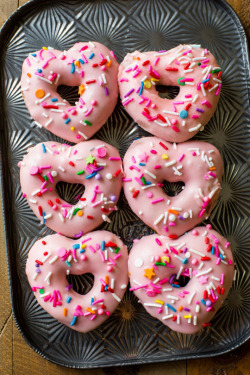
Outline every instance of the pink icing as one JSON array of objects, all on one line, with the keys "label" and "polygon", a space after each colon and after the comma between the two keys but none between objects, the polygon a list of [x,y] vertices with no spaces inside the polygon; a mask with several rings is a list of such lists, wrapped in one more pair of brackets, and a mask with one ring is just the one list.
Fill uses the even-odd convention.
[{"label": "pink icing", "polygon": [[[57,50],[43,50],[42,56],[38,51],[31,55],[24,61],[21,80],[21,84],[24,100],[37,126],[45,128],[55,134],[71,142],[77,143],[85,140],[91,137],[106,121],[113,111],[117,102],[118,94],[117,73],[118,75],[118,63],[113,57],[108,48],[101,44],[96,42],[81,43],[76,43],[70,50],[62,52]],[[58,85],[79,86],[80,98],[73,108],[68,102],[63,100],[57,92]],[[45,96],[41,97],[36,95],[37,90],[43,90]],[[105,73],[101,68],[105,65],[106,68]],[[81,51],[83,47],[87,48],[83,51]]]},{"label": "pink icing", "polygon": [[[155,137],[147,137],[134,141],[127,151],[124,158],[124,166],[125,178],[123,184],[125,194],[131,208],[145,223],[151,227],[158,233],[174,238],[182,234],[201,222],[209,216],[218,198],[221,188],[220,184],[223,172],[223,162],[218,150],[212,145],[208,143],[197,141],[191,141],[174,145]],[[182,192],[176,196],[167,196],[162,189],[162,184],[164,180],[171,182],[176,182],[181,181],[186,184]],[[216,177],[209,175],[209,171],[212,168]],[[193,156],[193,149],[197,150]]]},{"label": "pink icing", "polygon": [[[108,215],[115,209],[122,185],[122,163],[120,159],[119,152],[112,146],[102,141],[96,140],[91,140],[71,147],[54,142],[50,142],[40,143],[28,150],[28,154],[24,156],[23,161],[19,163],[21,187],[30,206],[38,218],[49,227],[55,231],[69,237],[77,237],[94,229],[104,221],[109,221]],[[60,198],[56,190],[56,185],[60,180],[69,183],[79,183],[84,185],[85,189],[84,193],[76,204],[72,205]],[[98,149],[100,146],[105,149],[106,155],[99,158]],[[39,174],[32,174],[34,168],[39,168]],[[47,183],[44,179],[45,175],[47,178]]]},{"label": "pink icing", "polygon": [[[198,235],[189,232],[176,240],[171,240],[157,234],[145,237],[135,243],[129,255],[129,260],[128,264],[131,288],[149,313],[173,330],[184,333],[192,334],[200,330],[204,324],[211,320],[225,299],[232,284],[234,273],[234,268],[232,254],[230,248],[225,246],[227,241],[215,231],[204,227],[197,227]],[[223,259],[218,265],[217,256],[214,250],[215,243],[210,234],[214,235],[219,239],[220,253]],[[176,287],[172,285],[177,285],[184,276],[189,282],[184,286]],[[156,238],[160,239],[161,245],[155,242]]]},{"label": "pink icing", "polygon": [[[166,52],[160,53],[154,51],[142,53],[136,51],[127,55],[119,67],[118,81],[122,103],[127,111],[140,126],[149,132],[168,141],[175,142],[182,142],[187,140],[194,136],[198,131],[202,130],[212,116],[215,110],[219,99],[221,87],[220,68],[214,56],[209,52],[205,53],[205,49],[181,45]],[[156,89],[156,85],[176,86],[180,88],[179,94],[172,100],[160,98]],[[203,60],[207,60],[207,66],[204,68],[199,65]],[[157,65],[153,66],[157,58]]]},{"label": "pink icing", "polygon": [[[82,332],[87,332],[94,329],[105,321],[115,309],[123,296],[128,282],[127,264],[128,260],[127,248],[118,237],[111,233],[106,231],[97,231],[88,234],[75,241],[57,234],[48,236],[36,242],[29,252],[26,267],[27,276],[32,289],[38,302],[49,314],[62,323],[73,329]],[[85,273],[92,273],[94,276],[94,283],[92,288],[86,295],[81,295],[74,291],[72,287],[69,287],[66,277],[68,273],[75,275],[81,275]],[[97,245],[103,246],[103,242],[107,245],[111,242],[113,246],[104,246],[104,250],[100,249],[94,252],[93,251]],[[113,260],[117,254],[121,255],[113,261],[112,270],[108,270],[110,259]],[[68,255],[64,258],[60,257],[64,255],[61,249],[66,249]],[[76,255],[71,257],[72,251]],[[106,279],[109,284],[104,284]],[[87,239],[86,245],[83,243]]]}]

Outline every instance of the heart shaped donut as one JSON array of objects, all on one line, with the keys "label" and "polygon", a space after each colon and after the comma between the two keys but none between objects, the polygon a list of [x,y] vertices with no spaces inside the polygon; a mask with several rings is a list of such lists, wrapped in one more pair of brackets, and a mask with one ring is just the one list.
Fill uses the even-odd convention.
[{"label": "heart shaped donut", "polygon": [[[26,106],[38,127],[43,127],[60,137],[74,143],[86,140],[98,131],[112,113],[117,102],[118,94],[118,85],[117,81],[118,67],[119,66],[113,53],[108,48],[101,44],[96,42],[80,43],[76,43],[72,48],[67,51],[62,52],[57,50],[44,48],[39,51],[30,54],[25,60],[23,64],[21,80],[21,88]],[[75,86],[79,86],[78,94],[80,95],[79,100],[72,106],[58,94],[57,89],[60,85]]]},{"label": "heart shaped donut", "polygon": [[[127,151],[124,158],[124,169],[125,173],[124,184],[124,191],[129,204],[132,209],[142,220],[159,234],[166,235],[171,238],[176,238],[202,221],[209,216],[218,198],[221,188],[220,184],[223,172],[223,162],[219,152],[214,146],[206,142],[194,141],[178,144],[172,144],[155,137],[147,137],[134,141]],[[186,185],[181,192],[175,196],[169,196],[164,193],[164,180],[173,183],[178,182],[182,182]]]},{"label": "heart shaped donut", "polygon": [[[35,214],[42,222],[55,231],[69,237],[81,237],[82,234],[91,231],[104,221],[109,221],[108,215],[113,211],[117,209],[115,205],[119,197],[122,184],[122,164],[118,150],[102,141],[98,140],[91,140],[71,147],[67,145],[54,142],[50,142],[40,143],[29,149],[27,154],[19,164],[20,168],[20,180],[23,193]],[[57,183],[62,182],[84,185],[84,193],[75,197],[76,203],[72,204],[62,199],[57,192]]]},{"label": "heart shaped donut", "polygon": [[[88,234],[75,241],[57,234],[48,236],[36,242],[29,252],[26,267],[26,273],[30,284],[38,302],[49,314],[62,323],[75,330],[82,332],[87,332],[94,329],[105,321],[115,309],[122,298],[125,292],[128,282],[128,274],[127,269],[128,257],[127,248],[116,235],[106,231],[97,231]],[[89,292],[83,295],[74,290],[73,281],[71,285],[67,280],[67,275],[80,275],[90,273],[94,276],[93,286]]]},{"label": "heart shaped donut", "polygon": [[[214,56],[207,49],[203,49],[196,45],[181,45],[168,51],[162,51],[158,52],[152,51],[143,53],[136,51],[127,55],[120,65],[119,70],[118,79],[120,91],[120,95],[123,105],[135,122],[144,129],[152,134],[171,142],[183,142],[193,137],[198,131],[202,130],[212,116],[215,110],[219,99],[221,88],[221,70]],[[179,92],[174,99],[169,99],[159,96],[158,92],[162,86],[174,86]]]},{"label": "heart shaped donut", "polygon": [[148,312],[173,330],[184,333],[192,334],[200,330],[203,326],[207,326],[225,299],[231,287],[234,275],[234,265],[231,251],[228,242],[208,225],[207,227],[197,227],[192,231],[182,236],[177,240],[170,240],[163,236],[153,235],[144,237],[135,243],[129,255],[128,269],[129,268],[131,291],[133,291]]}]

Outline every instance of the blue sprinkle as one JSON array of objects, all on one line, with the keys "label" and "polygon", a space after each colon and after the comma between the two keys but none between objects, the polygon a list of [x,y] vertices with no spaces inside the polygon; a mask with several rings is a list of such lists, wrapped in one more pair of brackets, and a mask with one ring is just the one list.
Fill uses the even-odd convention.
[{"label": "blue sprinkle", "polygon": [[89,59],[92,59],[94,57],[94,53],[92,53],[89,57]]},{"label": "blue sprinkle", "polygon": [[177,311],[174,307],[167,303],[166,302],[166,306],[172,310],[172,311],[176,312]]},{"label": "blue sprinkle", "polygon": [[64,262],[69,266],[67,267],[71,267],[71,264],[67,261]]},{"label": "blue sprinkle", "polygon": [[68,124],[71,120],[69,117],[66,121],[65,119],[65,124]]},{"label": "blue sprinkle", "polygon": [[221,254],[219,256],[223,261],[223,255]]},{"label": "blue sprinkle", "polygon": [[215,248],[216,247],[212,246],[212,250],[211,251],[212,255],[214,255]]},{"label": "blue sprinkle", "polygon": [[141,81],[141,85],[139,93],[139,95],[140,97],[143,91],[144,86],[144,82],[142,81]]},{"label": "blue sprinkle", "polygon": [[78,316],[74,316],[72,321],[70,325],[71,326],[72,326],[76,323],[77,317]]},{"label": "blue sprinkle", "polygon": [[71,303],[70,302],[72,298],[69,296],[66,301],[67,303]]},{"label": "blue sprinkle", "polygon": [[101,251],[102,249],[104,252],[105,248],[105,241],[102,241],[101,247]]},{"label": "blue sprinkle", "polygon": [[175,284],[171,284],[171,286],[176,288],[180,288],[180,285]]},{"label": "blue sprinkle", "polygon": [[84,64],[84,61],[81,59],[79,59],[79,62],[82,64]]},{"label": "blue sprinkle", "polygon": [[81,254],[85,252],[85,249],[84,248],[80,250],[80,252]]},{"label": "blue sprinkle", "polygon": [[42,69],[37,69],[38,73],[42,73]]},{"label": "blue sprinkle", "polygon": [[45,212],[42,212],[43,222],[44,225],[45,223],[45,217],[44,219],[45,215]]},{"label": "blue sprinkle", "polygon": [[208,79],[202,81],[203,84],[209,81],[209,77]]},{"label": "blue sprinkle", "polygon": [[38,56],[34,53],[30,54],[34,57]]},{"label": "blue sprinkle", "polygon": [[204,299],[201,299],[202,304],[206,305],[206,303]]},{"label": "blue sprinkle", "polygon": [[44,144],[42,144],[43,152],[44,153],[46,153],[46,148]]},{"label": "blue sprinkle", "polygon": [[74,63],[70,64],[72,65],[71,73],[73,74],[75,71],[75,67]]},{"label": "blue sprinkle", "polygon": [[185,110],[181,110],[179,114],[180,118],[185,119],[187,118],[188,114],[189,113]]},{"label": "blue sprinkle", "polygon": [[85,177],[87,178],[85,179],[89,179],[93,177],[97,174],[97,172],[93,172],[93,173]]},{"label": "blue sprinkle", "polygon": [[91,307],[94,301],[94,298],[92,296],[91,301]]},{"label": "blue sprinkle", "polygon": [[146,166],[146,164],[144,163],[139,163],[140,166]]},{"label": "blue sprinkle", "polygon": [[183,264],[187,264],[188,263],[188,259],[186,258],[184,258],[182,262]]},{"label": "blue sprinkle", "polygon": [[150,181],[146,181],[146,185],[151,185],[151,182]]},{"label": "blue sprinkle", "polygon": [[104,289],[105,289],[106,292],[108,288],[108,285],[106,285]]},{"label": "blue sprinkle", "polygon": [[51,102],[57,102],[59,100],[57,98],[53,98],[52,97]]},{"label": "blue sprinkle", "polygon": [[71,247],[76,250],[80,248],[80,245],[79,244],[75,244]]}]

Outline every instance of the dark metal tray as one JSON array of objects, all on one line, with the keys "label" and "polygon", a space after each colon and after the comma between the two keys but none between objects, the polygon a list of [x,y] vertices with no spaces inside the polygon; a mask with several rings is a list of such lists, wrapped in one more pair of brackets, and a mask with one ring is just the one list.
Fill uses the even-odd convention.
[{"label": "dark metal tray", "polygon": [[[1,121],[0,126],[1,165],[1,185],[10,290],[14,317],[19,330],[29,345],[42,356],[55,363],[69,367],[86,368],[166,361],[217,355],[233,349],[249,338],[249,269],[250,217],[249,147],[250,143],[249,134],[250,115],[249,104],[249,64],[246,38],[240,21],[224,0],[145,0],[47,1],[33,0],[15,12],[1,29],[0,42]],[[128,51],[169,49],[181,43],[196,43],[208,48],[217,58],[223,70],[223,89],[218,107],[208,126],[195,138],[211,142],[221,151],[225,164],[225,172],[222,185],[223,189],[219,200],[209,220],[215,228],[231,242],[237,269],[236,279],[227,299],[212,321],[212,327],[204,329],[195,335],[185,335],[174,332],[148,315],[132,293],[128,292],[111,318],[99,328],[87,334],[81,334],[71,330],[54,320],[38,305],[28,284],[25,272],[25,264],[28,251],[37,239],[50,233],[49,229],[39,223],[21,195],[18,164],[28,147],[42,141],[59,139],[45,130],[34,127],[22,98],[19,81],[22,63],[27,54],[48,45],[59,49],[69,49],[76,41],[98,40],[114,50],[120,62]],[[115,111],[96,136],[118,147],[122,156],[133,139],[145,135],[118,104]],[[119,202],[120,211],[112,216],[112,223],[102,227],[120,235],[127,245],[131,245],[132,239],[150,233],[150,229],[136,218],[122,195]]]}]

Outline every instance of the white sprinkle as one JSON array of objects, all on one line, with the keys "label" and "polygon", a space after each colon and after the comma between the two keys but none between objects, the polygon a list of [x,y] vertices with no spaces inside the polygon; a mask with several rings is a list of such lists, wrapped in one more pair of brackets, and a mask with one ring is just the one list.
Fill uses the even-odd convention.
[{"label": "white sprinkle", "polygon": [[79,134],[84,138],[87,140],[88,138],[85,134],[79,131],[78,130],[78,134]]},{"label": "white sprinkle", "polygon": [[53,119],[51,117],[47,122],[46,124],[45,122],[45,127],[46,127],[52,123]]},{"label": "white sprinkle", "polygon": [[168,114],[179,116],[179,113],[178,112],[168,111],[163,110],[162,112]]},{"label": "white sprinkle", "polygon": [[34,120],[35,125],[36,125],[40,128],[44,127],[39,123],[40,122],[35,121]]},{"label": "white sprinkle", "polygon": [[203,80],[205,80],[212,69],[212,66],[210,65],[207,70],[207,73],[206,71],[204,78],[203,76]]},{"label": "white sprinkle", "polygon": [[197,126],[189,129],[189,132],[192,132],[197,130],[201,128],[201,126],[203,125],[199,124]]},{"label": "white sprinkle", "polygon": [[174,300],[179,300],[179,298],[174,296],[169,295],[168,294],[166,298]]},{"label": "white sprinkle", "polygon": [[141,189],[145,190],[146,189],[156,186],[155,184],[151,184],[149,185],[143,186]]},{"label": "white sprinkle", "polygon": [[216,288],[214,284],[212,283],[214,282],[210,282],[210,289],[216,290]]},{"label": "white sprinkle", "polygon": [[108,260],[108,252],[107,248],[104,252],[105,261],[106,260]]},{"label": "white sprinkle", "polygon": [[29,87],[24,87],[26,88],[22,88],[21,91],[21,92],[26,91],[30,90],[29,89]]},{"label": "white sprinkle", "polygon": [[156,176],[150,172],[145,169],[144,172],[154,179],[156,179]]},{"label": "white sprinkle", "polygon": [[[52,82],[45,78],[40,76],[36,75],[37,78],[46,82],[50,84],[52,84]],[[44,100],[44,99],[43,98],[43,100]]]},{"label": "white sprinkle", "polygon": [[111,221],[108,217],[107,215],[103,214],[102,217],[103,221],[110,223]]},{"label": "white sprinkle", "polygon": [[211,278],[217,281],[220,281],[220,278],[218,278],[212,275]]},{"label": "white sprinkle", "polygon": [[29,200],[30,202],[36,204],[38,202],[36,200],[30,199]]},{"label": "white sprinkle", "polygon": [[164,166],[168,167],[173,165],[176,164],[176,160],[173,160],[164,164],[166,165]]},{"label": "white sprinkle", "polygon": [[196,293],[196,291],[194,291],[190,296],[190,298],[188,300],[188,304],[190,305],[192,301],[194,296]]},{"label": "white sprinkle", "polygon": [[162,307],[162,305],[157,303],[144,303],[144,306],[155,307]]},{"label": "white sprinkle", "polygon": [[155,220],[154,225],[156,225],[160,223],[164,217],[164,214],[162,214]]},{"label": "white sprinkle", "polygon": [[33,276],[33,280],[37,280],[36,279],[38,275],[38,273],[35,273]]},{"label": "white sprinkle", "polygon": [[52,272],[49,272],[45,278],[44,281],[46,281],[49,286],[50,284],[50,278],[52,274]]},{"label": "white sprinkle", "polygon": [[219,84],[214,85],[211,89],[207,90],[210,92],[217,88]]},{"label": "white sprinkle", "polygon": [[63,167],[59,166],[58,168],[63,172],[65,172],[65,169]]},{"label": "white sprinkle", "polygon": [[111,289],[114,289],[115,281],[112,277],[111,282]]},{"label": "white sprinkle", "polygon": [[205,271],[202,272],[197,274],[196,277],[199,277],[206,274],[210,273],[213,269],[211,267]]},{"label": "white sprinkle", "polygon": [[[188,69],[184,71],[184,73],[188,73],[193,72],[193,69]],[[185,84],[189,83],[190,82],[185,82]],[[192,83],[192,85],[193,85],[193,84]]]},{"label": "white sprinkle", "polygon": [[38,189],[34,191],[30,194],[33,196],[40,192],[40,189]]},{"label": "white sprinkle", "polygon": [[152,282],[154,283],[152,284],[157,284],[160,280],[160,278],[158,278]]},{"label": "white sprinkle", "polygon": [[234,282],[236,279],[237,270],[235,268],[233,280]]},{"label": "white sprinkle", "polygon": [[212,190],[208,196],[210,199],[212,198],[215,193],[219,188],[218,186],[213,190]]},{"label": "white sprinkle", "polygon": [[[172,291],[174,289],[172,288],[163,288],[162,290],[163,292]],[[176,298],[177,298],[177,297],[176,296]]]},{"label": "white sprinkle", "polygon": [[176,175],[181,176],[182,174],[183,173],[179,172],[177,168],[173,167],[172,169],[174,170],[174,175]]},{"label": "white sprinkle", "polygon": [[219,83],[222,83],[222,81],[216,78],[213,78],[213,80]]},{"label": "white sprinkle", "polygon": [[48,215],[44,216],[45,221],[46,220],[52,217],[54,215],[50,214],[46,214]]},{"label": "white sprinkle", "polygon": [[123,286],[122,284],[120,288],[122,289],[126,289],[127,285],[125,284],[123,284]]},{"label": "white sprinkle", "polygon": [[114,293],[111,293],[114,298],[119,302],[122,300]]},{"label": "white sprinkle", "polygon": [[42,264],[43,262],[44,264],[51,255],[49,252],[42,260]]},{"label": "white sprinkle", "polygon": [[189,249],[189,251],[193,253],[202,256],[200,257],[204,257],[206,255],[198,251],[193,249]]},{"label": "white sprinkle", "polygon": [[63,111],[64,110],[56,109],[51,109],[52,112],[57,112],[62,113]]},{"label": "white sprinkle", "polygon": [[165,127],[169,125],[165,123],[160,123],[159,121],[155,120],[153,121],[158,125]]},{"label": "white sprinkle", "polygon": [[160,53],[155,53],[154,56],[156,57],[163,56],[169,53],[168,52],[168,51]]},{"label": "white sprinkle", "polygon": [[192,217],[192,210],[189,210],[189,215],[191,219]]},{"label": "white sprinkle", "polygon": [[182,249],[181,248],[186,245],[186,243],[184,242],[182,243],[174,248],[176,248],[176,250]]},{"label": "white sprinkle", "polygon": [[186,125],[186,121],[184,119],[182,122],[182,126],[185,126]]},{"label": "white sprinkle", "polygon": [[184,267],[182,266],[181,266],[176,277],[177,281],[178,280],[182,272]]},{"label": "white sprinkle", "polygon": [[207,58],[205,57],[196,57],[191,60],[196,61],[204,60]]},{"label": "white sprinkle", "polygon": [[195,103],[198,98],[198,94],[196,94],[193,99],[192,102],[193,103]]},{"label": "white sprinkle", "polygon": [[177,315],[177,324],[180,324],[180,317],[181,316]]},{"label": "white sprinkle", "polygon": [[194,83],[192,82],[185,82],[185,86],[186,85],[194,86]]},{"label": "white sprinkle", "polygon": [[45,146],[46,149],[52,156],[53,152],[48,146]]},{"label": "white sprinkle", "polygon": [[164,320],[169,319],[173,317],[173,314],[169,314],[171,315],[167,315],[162,318],[162,320]]},{"label": "white sprinkle", "polygon": [[196,314],[193,318],[193,325],[197,325],[197,317]]},{"label": "white sprinkle", "polygon": [[198,268],[199,270],[202,269],[203,265],[204,267],[204,262],[201,262]]},{"label": "white sprinkle", "polygon": [[147,79],[147,75],[143,77],[141,81],[143,82]]},{"label": "white sprinkle", "polygon": [[58,258],[57,254],[55,257],[54,255],[54,258],[49,261],[49,264],[51,264],[55,263]]},{"label": "white sprinkle", "polygon": [[133,280],[134,283],[140,286],[141,286],[141,284],[135,280]]},{"label": "white sprinkle", "polygon": [[41,294],[40,295],[41,298],[44,298],[50,294],[48,291],[47,293]]},{"label": "white sprinkle", "polygon": [[164,220],[163,223],[166,224],[167,223],[168,213],[169,212],[165,212],[164,216]]},{"label": "white sprinkle", "polygon": [[206,92],[204,88],[204,84],[202,84],[200,85],[203,95],[206,96]]},{"label": "white sprinkle", "polygon": [[102,76],[103,83],[106,84],[107,83],[106,76],[104,73],[100,76]]},{"label": "white sprinkle", "polygon": [[178,259],[182,262],[183,260],[181,257],[175,254],[174,257]]}]

